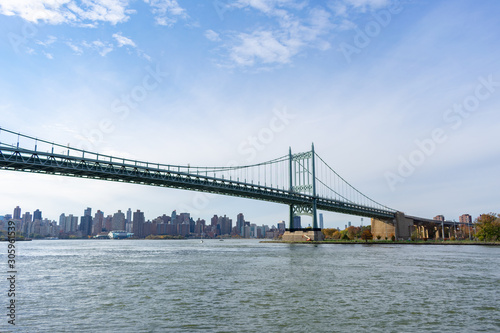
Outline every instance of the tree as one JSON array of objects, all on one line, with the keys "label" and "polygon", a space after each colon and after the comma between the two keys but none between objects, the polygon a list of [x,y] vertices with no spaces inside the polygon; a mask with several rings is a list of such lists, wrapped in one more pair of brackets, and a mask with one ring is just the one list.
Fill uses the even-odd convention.
[{"label": "tree", "polygon": [[328,229],[323,229],[321,230],[324,235],[326,239],[331,239],[334,237],[332,237],[335,232],[337,232],[337,230],[333,228],[326,228]]},{"label": "tree", "polygon": [[486,241],[496,241],[500,240],[500,214],[490,213],[488,214],[481,214],[475,221],[477,229],[477,236],[479,240]]},{"label": "tree", "polygon": [[360,236],[360,228],[352,226],[351,226],[347,228],[347,234],[350,240],[354,240],[356,238]]},{"label": "tree", "polygon": [[361,235],[361,239],[365,240],[366,243],[368,240],[372,240],[373,238],[373,236],[370,230],[371,229],[365,228],[367,229],[364,229]]},{"label": "tree", "polygon": [[342,240],[350,240],[349,236],[348,235],[347,230],[344,230],[340,232],[341,237],[339,238]]}]

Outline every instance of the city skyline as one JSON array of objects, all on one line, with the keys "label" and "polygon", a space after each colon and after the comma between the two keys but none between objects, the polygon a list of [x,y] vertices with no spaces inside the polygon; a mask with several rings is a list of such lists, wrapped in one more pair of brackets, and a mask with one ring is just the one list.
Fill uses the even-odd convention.
[{"label": "city skyline", "polygon": [[84,238],[106,234],[113,231],[125,231],[140,239],[151,235],[164,235],[190,237],[194,236],[212,238],[219,236],[232,237],[236,236],[244,238],[276,238],[278,230],[282,233],[285,229],[285,221],[280,221],[270,225],[258,225],[245,219],[243,212],[237,215],[234,227],[232,219],[225,215],[214,214],[210,219],[210,223],[206,224],[207,219],[197,217],[196,222],[189,212],[178,213],[174,209],[170,215],[164,214],[152,219],[145,219],[145,213],[138,209],[133,212],[129,207],[126,212],[119,211],[108,214],[98,208],[92,216],[92,208],[88,207],[83,210],[83,215],[62,212],[57,220],[42,217],[42,210],[36,209],[32,215],[30,211],[23,212],[21,206],[16,206],[12,214],[0,213],[0,226],[0,230],[4,230],[8,221],[12,220],[16,221],[17,228],[24,236],[37,235],[45,237],[53,237],[73,235]]},{"label": "city skyline", "polygon": [[[317,152],[339,174],[366,195],[387,206],[411,215],[431,218],[438,214],[457,219],[464,212],[474,217],[498,209],[499,132],[495,129],[500,119],[500,68],[497,55],[500,51],[499,21],[500,5],[494,1],[443,1],[343,0],[320,3],[312,1],[175,1],[161,2],[125,1],[89,5],[81,2],[57,3],[33,1],[0,3],[0,22],[6,32],[0,42],[0,100],[1,128],[96,152],[158,163],[203,166],[245,165],[266,161],[293,152],[307,151],[313,141]],[[197,215],[210,216],[209,212],[222,211],[233,217],[241,211],[251,211],[257,224],[288,219],[288,206],[258,201],[171,189],[2,171],[0,175],[2,210],[21,204],[56,216],[59,205],[77,213],[84,202],[93,208],[103,204],[114,212],[123,207],[140,207],[154,215],[161,215],[165,202]],[[342,227],[349,221],[359,225],[360,217],[323,212],[325,227]]]},{"label": "city skyline", "polygon": [[[31,221],[37,220],[37,215],[41,221],[43,211],[38,208],[34,210],[28,210],[23,213],[22,207],[16,206],[11,214],[4,211],[0,211],[0,217],[3,217],[7,216],[13,219],[18,220],[23,219],[24,215],[28,214]],[[464,213],[459,216],[453,217],[446,217],[443,215],[437,215],[432,219],[442,221],[454,221],[462,223],[473,223],[476,217],[474,217],[467,213]],[[116,218],[115,214],[122,214],[123,221],[130,221],[133,213],[132,208],[127,208],[126,212],[119,209],[111,214],[106,215],[113,217],[113,222]],[[295,218],[294,225],[298,228],[310,226],[308,222],[308,217],[303,215],[297,215],[293,217]],[[324,212],[318,213],[319,227],[324,228],[329,228],[324,226]],[[352,220],[344,219],[349,226],[351,225],[358,225],[356,219]],[[77,217],[82,215],[67,212],[63,212],[58,215],[69,215]],[[284,219],[274,222],[267,222],[273,225],[284,221],[288,229],[288,221]],[[93,207],[88,207],[82,211],[84,211],[83,216],[86,216],[88,211],[92,211]],[[363,222],[366,217],[359,217],[359,226],[363,226]],[[144,217],[145,221],[150,221],[161,216],[166,214],[164,213],[152,219]],[[244,214],[239,212],[236,216],[236,222]],[[104,215],[106,212],[98,208],[97,211]],[[201,216],[197,216],[198,219],[208,220],[208,218],[202,218]],[[58,222],[53,218],[49,218],[49,220]],[[217,216],[217,214],[212,213],[208,215]],[[190,213],[190,212],[182,212],[178,214]],[[176,208],[171,212],[177,212]],[[120,228],[116,228],[113,230],[121,230]],[[47,219],[46,215],[43,219]],[[306,225],[302,225],[303,221]],[[136,210],[140,211],[142,210],[138,209]],[[224,214],[225,217],[228,214]],[[343,214],[345,216],[349,215]]]}]

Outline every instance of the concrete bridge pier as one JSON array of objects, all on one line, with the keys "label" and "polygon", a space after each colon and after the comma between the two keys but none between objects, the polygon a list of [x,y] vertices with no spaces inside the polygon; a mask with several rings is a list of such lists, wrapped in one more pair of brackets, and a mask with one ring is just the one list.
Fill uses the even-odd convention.
[{"label": "concrete bridge pier", "polygon": [[324,234],[322,233],[320,228],[307,228],[305,229],[286,229],[286,230],[282,237],[282,241],[298,242],[309,241],[324,241]]},{"label": "concrete bridge pier", "polygon": [[394,235],[396,240],[406,240],[411,238],[411,234],[415,223],[413,219],[405,216],[405,214],[401,212],[397,212],[394,219],[386,219],[386,220],[371,218],[371,231],[374,237],[377,237],[379,234],[384,240],[385,238],[390,239]]}]

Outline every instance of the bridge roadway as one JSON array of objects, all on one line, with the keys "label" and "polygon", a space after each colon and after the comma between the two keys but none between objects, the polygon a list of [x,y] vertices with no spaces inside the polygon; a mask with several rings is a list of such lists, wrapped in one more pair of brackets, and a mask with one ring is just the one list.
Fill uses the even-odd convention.
[{"label": "bridge roadway", "polygon": [[81,157],[69,155],[59,154],[19,148],[20,147],[0,146],[0,169],[94,179],[181,189],[199,191],[266,201],[291,205],[311,205],[316,198],[317,209],[354,215],[389,221],[395,219],[395,212],[348,202],[329,199],[272,187],[204,175],[185,172],[170,166],[146,162],[137,161],[91,153],[98,158],[86,158],[84,151]]}]

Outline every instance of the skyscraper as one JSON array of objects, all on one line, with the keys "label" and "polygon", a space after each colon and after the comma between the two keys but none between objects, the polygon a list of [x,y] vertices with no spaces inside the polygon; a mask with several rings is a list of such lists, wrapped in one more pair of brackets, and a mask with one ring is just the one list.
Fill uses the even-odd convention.
[{"label": "skyscraper", "polygon": [[28,223],[32,222],[32,217],[31,213],[27,212],[22,215],[23,224],[24,223]]},{"label": "skyscraper", "polygon": [[243,232],[244,222],[245,224],[244,215],[241,213],[240,212],[237,216],[237,222],[236,224],[238,235],[242,235],[244,231]]},{"label": "skyscraper", "polygon": [[144,213],[139,210],[137,210],[137,211],[133,213],[133,224],[132,231],[134,234],[134,236],[141,238],[145,236],[143,234],[144,230],[143,226],[145,221]]},{"label": "skyscraper", "polygon": [[320,229],[323,229],[324,228],[323,221],[323,215],[321,212],[319,215]]},{"label": "skyscraper", "polygon": [[15,210],[14,208],[13,219],[16,220],[20,220],[21,218],[21,208],[18,206],[16,206]]},{"label": "skyscraper", "polygon": [[132,212],[130,207],[127,211],[126,218],[126,223],[131,223],[132,221]]},{"label": "skyscraper", "polygon": [[59,226],[61,231],[64,232],[65,232],[66,218],[65,214],[63,213],[62,213],[59,218]]},{"label": "skyscraper", "polygon": [[118,212],[113,215],[112,224],[112,225],[111,229],[116,231],[121,230],[125,230],[125,214],[120,211],[122,210],[118,210]]},{"label": "skyscraper", "polygon": [[91,210],[93,210],[89,207],[86,207],[88,208],[84,210],[84,216],[91,216]]},{"label": "skyscraper", "polygon": [[95,235],[96,235],[102,232],[103,227],[104,215],[102,211],[98,210],[95,214],[92,225],[92,234]]},{"label": "skyscraper", "polygon": [[38,209],[36,209],[33,214],[33,221],[36,220],[40,220],[41,222],[42,218],[42,212]]},{"label": "skyscraper", "polygon": [[300,229],[302,228],[301,223],[301,217],[297,215],[296,215],[294,216],[293,217],[294,225],[294,229]]},{"label": "skyscraper", "polygon": [[229,235],[231,234],[232,224],[232,220],[225,216],[224,214],[224,217],[219,217],[217,222],[220,227],[221,235]]},{"label": "skyscraper", "polygon": [[92,232],[92,217],[89,215],[85,215],[81,217],[79,230],[82,232],[82,236],[85,237],[90,236]]}]

